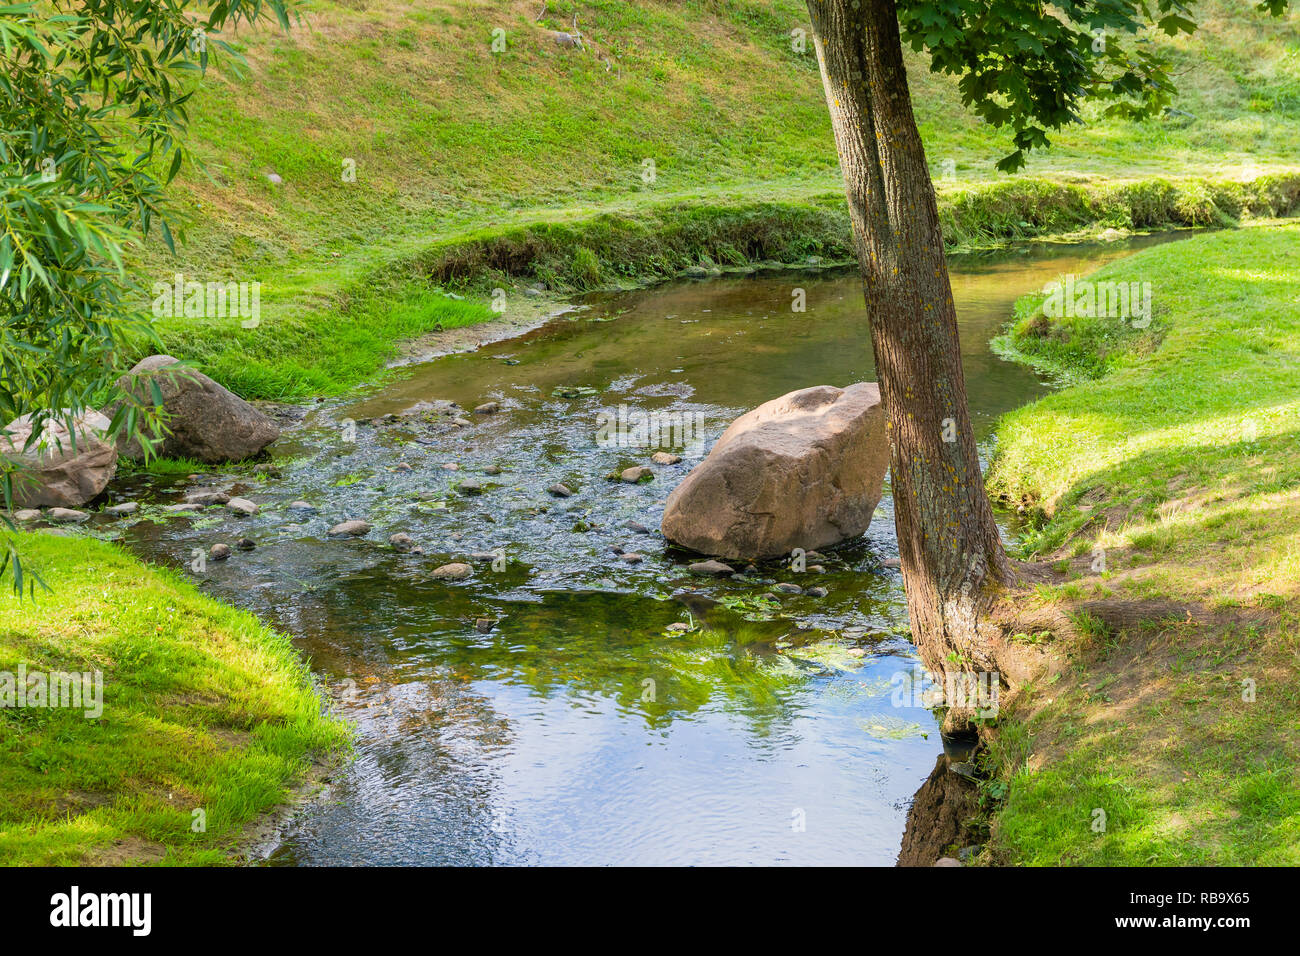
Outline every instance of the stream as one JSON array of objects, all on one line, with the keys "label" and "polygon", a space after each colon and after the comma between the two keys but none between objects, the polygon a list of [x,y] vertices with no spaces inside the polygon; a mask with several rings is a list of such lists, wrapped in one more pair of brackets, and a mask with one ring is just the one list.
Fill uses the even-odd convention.
[{"label": "stream", "polygon": [[[767,564],[726,579],[699,578],[657,532],[665,498],[732,419],[760,403],[803,387],[874,379],[859,279],[841,271],[728,276],[628,293],[598,295],[522,337],[405,368],[396,380],[310,407],[271,450],[278,477],[239,466],[188,479],[134,476],[114,485],[114,498],[146,504],[133,520],[94,524],[149,560],[186,570],[207,592],[293,635],[341,715],[357,725],[357,758],[292,819],[270,864],[695,864],[892,865],[911,798],[942,750],[935,715],[903,694],[919,668],[907,630],[888,490],[865,537],[808,561],[822,570]],[[998,416],[1043,394],[1047,387],[1032,371],[998,360],[986,344],[1008,319],[1014,299],[1067,272],[1084,273],[1160,238],[1106,244],[1025,246],[1009,252],[953,257],[951,264],[972,417],[984,447]],[[649,464],[654,448],[598,440],[601,413],[626,412],[686,423],[676,465]],[[243,519],[218,508],[182,515],[160,510],[198,487],[216,487],[254,500],[259,513]],[[192,573],[191,553],[243,537],[256,546]],[[363,538],[329,538],[327,529],[347,519],[366,519],[374,526]],[[467,581],[435,580],[428,572],[453,560],[474,564]],[[654,480],[632,485],[607,477],[635,464],[652,466]],[[408,533],[423,553],[400,553],[388,544],[392,533]],[[826,590],[825,596],[773,592],[781,581]],[[501,404],[495,415],[471,412],[485,401]],[[440,411],[455,401],[467,425]],[[558,482],[575,492],[564,499],[547,492]],[[791,311],[798,289],[806,295],[806,312]]]}]

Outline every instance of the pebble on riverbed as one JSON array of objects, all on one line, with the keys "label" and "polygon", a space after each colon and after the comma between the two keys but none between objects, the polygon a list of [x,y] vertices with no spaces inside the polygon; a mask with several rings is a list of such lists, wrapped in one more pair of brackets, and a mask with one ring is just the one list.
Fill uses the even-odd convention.
[{"label": "pebble on riverbed", "polygon": [[666,452],[661,451],[653,454],[651,458],[653,463],[661,465],[674,465],[680,463],[682,460],[681,456]]},{"label": "pebble on riverbed", "polygon": [[258,510],[258,506],[253,502],[243,498],[231,498],[226,504],[226,508],[233,513],[245,516],[255,515]]},{"label": "pebble on riverbed", "polygon": [[353,537],[367,534],[371,530],[371,526],[368,522],[361,520],[350,520],[338,524],[331,528],[327,534],[331,537]]},{"label": "pebble on riverbed", "polygon": [[623,471],[620,476],[620,480],[626,483],[633,484],[637,483],[648,477],[653,477],[653,472],[648,467],[642,466],[634,466]]},{"label": "pebble on riverbed", "polygon": [[705,575],[729,575],[734,573],[734,569],[728,565],[716,560],[706,560],[708,561],[698,562],[689,565],[688,569],[691,573]]},{"label": "pebble on riverbed", "polygon": [[130,515],[139,511],[139,506],[138,502],[131,501],[118,504],[104,509],[104,514],[114,517],[121,517]]},{"label": "pebble on riverbed", "polygon": [[471,566],[463,563],[453,562],[434,569],[431,573],[431,577],[440,580],[463,580],[469,578],[473,573]]},{"label": "pebble on riverbed", "polygon": [[547,488],[547,491],[552,495],[559,498],[565,498],[570,497],[575,493],[564,484],[558,483]]},{"label": "pebble on riverbed", "polygon": [[414,541],[407,533],[396,533],[390,536],[389,541],[394,550],[400,553],[409,553],[414,547]]},{"label": "pebble on riverbed", "polygon": [[211,547],[208,555],[211,560],[216,561],[223,561],[228,559],[232,553],[232,549],[227,545],[223,543],[219,543]]}]

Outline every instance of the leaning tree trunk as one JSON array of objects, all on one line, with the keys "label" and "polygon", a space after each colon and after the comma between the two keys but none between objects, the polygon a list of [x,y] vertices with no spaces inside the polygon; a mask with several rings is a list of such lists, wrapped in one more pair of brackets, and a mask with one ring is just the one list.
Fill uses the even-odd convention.
[{"label": "leaning tree trunk", "polygon": [[809,0],[815,43],[844,179],[883,401],[891,437],[891,480],[902,569],[914,637],[926,668],[936,675],[996,669],[990,657],[988,615],[998,590],[1013,577],[984,487],[968,410],[955,313],[933,187],[910,102],[894,0]]}]

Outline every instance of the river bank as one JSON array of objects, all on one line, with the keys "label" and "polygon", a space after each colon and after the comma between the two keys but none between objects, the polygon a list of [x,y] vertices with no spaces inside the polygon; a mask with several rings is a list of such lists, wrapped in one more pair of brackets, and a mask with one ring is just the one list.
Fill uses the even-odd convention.
[{"label": "river bank", "polygon": [[[202,595],[177,573],[147,564],[114,545],[84,538],[19,533],[17,547],[50,587],[20,601],[7,592],[0,602],[0,673],[38,678],[26,695],[0,710],[0,859],[6,865],[225,864],[236,860],[269,812],[327,774],[348,745],[347,728],[324,714],[309,669],[287,638],[253,617]],[[59,674],[86,675],[79,708],[36,696],[36,686],[49,687]]]},{"label": "river bank", "polygon": [[[452,229],[432,241],[408,242],[396,249],[378,246],[363,266],[351,258],[314,264],[307,282],[302,271],[267,275],[257,328],[243,328],[237,318],[162,318],[157,327],[165,347],[246,398],[285,401],[340,394],[383,378],[386,367],[412,353],[438,351],[441,338],[470,344],[493,335],[472,331],[485,322],[525,323],[544,309],[558,309],[575,294],[642,287],[669,280],[768,269],[821,269],[853,260],[847,212],[839,188],[761,185],[702,192],[666,200],[646,194],[603,206],[524,210]],[[1037,239],[1121,238],[1139,232],[1182,227],[1229,226],[1244,220],[1292,214],[1300,203],[1300,172],[1279,172],[1244,181],[1230,178],[1052,181],[1024,177],[985,183],[938,185],[946,244],[954,253]]]},{"label": "river bank", "polygon": [[1141,330],[1107,317],[1046,318],[1038,294],[1023,301],[1001,347],[1074,383],[1003,418],[990,489],[1031,518],[1019,554],[1042,574],[1029,604],[1066,615],[1071,625],[1062,635],[1025,634],[1027,643],[1045,642],[1065,663],[1050,679],[1031,686],[988,736],[987,778],[979,792],[989,830],[979,861],[1021,865],[1294,865],[1300,861],[1300,693],[1296,662],[1300,646],[1300,314],[1300,225],[1271,222],[1148,250],[1104,268],[1088,280],[1151,283],[1154,323]]}]

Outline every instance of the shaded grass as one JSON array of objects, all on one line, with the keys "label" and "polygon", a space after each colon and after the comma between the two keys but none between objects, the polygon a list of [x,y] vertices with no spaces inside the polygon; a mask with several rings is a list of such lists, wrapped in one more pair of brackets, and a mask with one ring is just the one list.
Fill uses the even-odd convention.
[{"label": "shaded grass", "polygon": [[[248,824],[285,799],[287,789],[302,781],[313,756],[323,756],[347,745],[345,728],[324,715],[307,668],[285,637],[261,625],[254,616],[202,596],[176,573],[143,565],[114,546],[88,539],[21,533],[17,541],[26,559],[39,569],[53,591],[21,602],[7,592],[0,599],[0,671],[18,671],[103,672],[103,715],[96,720],[67,708],[0,708],[0,860],[12,865],[57,865],[113,862],[223,864]],[[202,811],[206,832],[194,832],[197,811]]]}]

